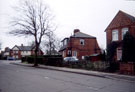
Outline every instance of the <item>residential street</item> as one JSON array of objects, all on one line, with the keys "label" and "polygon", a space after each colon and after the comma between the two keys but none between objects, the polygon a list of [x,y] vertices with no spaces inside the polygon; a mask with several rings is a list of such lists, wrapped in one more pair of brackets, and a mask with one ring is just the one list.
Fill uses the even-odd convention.
[{"label": "residential street", "polygon": [[10,64],[10,62],[15,62],[13,61],[0,61],[0,92],[135,92],[135,82],[131,82],[122,80],[116,80],[99,77],[93,76],[84,75],[72,73],[65,72],[52,70],[47,69],[43,69],[31,67],[22,66]]}]

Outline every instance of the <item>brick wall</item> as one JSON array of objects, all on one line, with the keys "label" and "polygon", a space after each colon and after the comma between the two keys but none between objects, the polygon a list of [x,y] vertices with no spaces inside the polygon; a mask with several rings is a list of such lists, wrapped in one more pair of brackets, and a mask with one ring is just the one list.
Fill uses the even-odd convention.
[{"label": "brick wall", "polygon": [[[83,55],[84,56],[89,55],[96,53],[100,53],[100,49],[97,42],[96,38],[90,38],[92,39],[88,38],[71,38],[71,39],[68,44],[68,47],[72,47],[72,51],[77,51],[77,58],[81,59]],[[84,45],[81,45],[80,43],[80,39],[84,39]],[[67,50],[68,50],[67,48],[66,52],[67,54]]]}]

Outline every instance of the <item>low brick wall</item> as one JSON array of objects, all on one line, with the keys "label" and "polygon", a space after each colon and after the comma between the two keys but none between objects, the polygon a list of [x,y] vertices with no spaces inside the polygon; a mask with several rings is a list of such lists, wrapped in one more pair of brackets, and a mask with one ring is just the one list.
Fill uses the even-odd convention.
[{"label": "low brick wall", "polygon": [[131,62],[127,62],[129,63],[120,63],[120,73],[122,74],[135,75],[135,63]]}]

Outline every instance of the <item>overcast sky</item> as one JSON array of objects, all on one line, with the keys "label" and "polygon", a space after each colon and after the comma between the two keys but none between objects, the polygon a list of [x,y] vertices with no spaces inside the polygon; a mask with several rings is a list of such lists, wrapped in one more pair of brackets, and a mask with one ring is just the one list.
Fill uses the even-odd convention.
[{"label": "overcast sky", "polygon": [[[96,37],[99,45],[102,48],[106,48],[106,35],[104,31],[111,21],[115,16],[119,10],[121,10],[125,12],[134,16],[135,16],[135,0],[42,0],[44,1],[49,5],[52,11],[55,16],[56,23],[58,24],[58,28],[55,32],[58,37],[60,38],[69,37],[72,33],[73,35],[73,30],[77,28],[81,30],[80,31]],[[8,47],[12,48],[15,45],[20,45],[23,43],[24,45],[28,45],[26,44],[31,41],[31,39],[22,37],[16,37],[8,35],[7,32],[10,31],[9,24],[10,17],[12,14],[12,17],[15,13],[11,7],[16,5],[18,0],[0,0],[0,39],[2,43],[2,49],[6,48],[4,47]]]}]

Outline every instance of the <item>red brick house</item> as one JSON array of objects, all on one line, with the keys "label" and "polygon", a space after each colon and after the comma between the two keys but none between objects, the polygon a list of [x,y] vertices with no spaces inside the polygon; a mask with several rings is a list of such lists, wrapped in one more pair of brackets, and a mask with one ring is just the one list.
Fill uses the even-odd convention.
[{"label": "red brick house", "polygon": [[[11,50],[11,56],[16,59],[21,59],[19,58],[23,57],[31,55],[34,55],[35,52],[34,51],[35,48],[32,46],[23,46],[23,44],[20,46],[15,45]],[[43,55],[43,53],[41,49],[40,49],[38,53],[39,55]]]},{"label": "red brick house", "polygon": [[108,26],[105,31],[106,32],[107,46],[111,43],[114,42],[121,43],[116,49],[116,52],[113,58],[114,58],[115,61],[119,60],[117,61],[121,60],[122,54],[122,47],[121,49],[122,43],[121,44],[122,41],[124,36],[127,31],[132,35],[135,37],[135,17],[126,13],[122,11],[119,11],[111,22]]},{"label": "red brick house", "polygon": [[6,47],[4,51],[2,51],[2,56],[6,58],[11,57],[11,53],[12,55],[11,50],[9,47]]},{"label": "red brick house", "polygon": [[74,56],[78,58],[78,59],[82,59],[85,57],[83,56],[88,56],[93,54],[100,53],[100,49],[97,42],[96,37],[80,32],[80,31],[79,29],[75,29],[74,32],[74,34],[68,38],[64,38],[62,41],[63,46],[61,47],[60,52],[62,53],[63,57],[67,57]]}]

